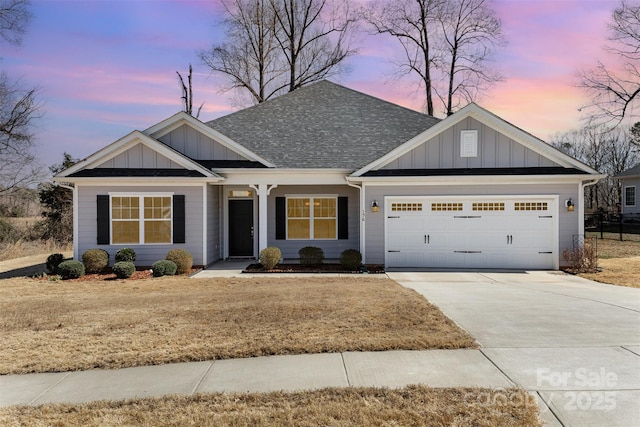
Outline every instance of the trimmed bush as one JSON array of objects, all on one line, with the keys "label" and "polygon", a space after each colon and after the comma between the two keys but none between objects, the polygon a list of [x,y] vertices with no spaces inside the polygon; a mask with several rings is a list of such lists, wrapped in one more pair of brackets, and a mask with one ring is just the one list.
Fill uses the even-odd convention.
[{"label": "trimmed bush", "polygon": [[355,270],[359,268],[361,264],[362,260],[362,255],[358,250],[352,249],[348,249],[343,251],[340,255],[340,263],[343,268],[347,270]]},{"label": "trimmed bush", "polygon": [[259,261],[263,268],[269,270],[274,268],[279,262],[282,256],[281,251],[278,247],[267,247],[260,251],[259,257]]},{"label": "trimmed bush", "polygon": [[114,273],[116,274],[117,278],[121,279],[125,279],[130,277],[135,271],[135,265],[131,262],[124,261],[120,261],[115,263],[112,268]]},{"label": "trimmed bush", "polygon": [[173,261],[165,260],[156,261],[152,266],[153,277],[171,276],[175,275],[177,269],[177,265]]},{"label": "trimmed bush", "polygon": [[174,262],[177,266],[176,274],[184,274],[190,272],[193,264],[193,258],[189,251],[182,249],[172,249],[167,253],[166,260]]},{"label": "trimmed bush", "polygon": [[56,253],[49,255],[46,261],[46,267],[49,272],[53,274],[58,274],[58,268],[60,264],[64,261],[64,255],[60,253]]},{"label": "trimmed bush", "polygon": [[324,257],[324,253],[322,249],[317,247],[308,246],[301,248],[298,252],[300,259],[300,263],[303,265],[319,265],[323,263]]},{"label": "trimmed bush", "polygon": [[115,262],[129,262],[134,263],[136,259],[136,254],[134,250],[130,248],[121,248],[116,252],[115,257]]},{"label": "trimmed bush", "polygon": [[71,260],[60,262],[57,268],[57,273],[61,276],[63,280],[79,278],[85,274],[85,268],[83,264],[79,261]]},{"label": "trimmed bush", "polygon": [[102,249],[89,249],[83,253],[82,257],[82,261],[85,267],[85,272],[88,274],[100,273],[108,266],[109,262],[109,253]]}]

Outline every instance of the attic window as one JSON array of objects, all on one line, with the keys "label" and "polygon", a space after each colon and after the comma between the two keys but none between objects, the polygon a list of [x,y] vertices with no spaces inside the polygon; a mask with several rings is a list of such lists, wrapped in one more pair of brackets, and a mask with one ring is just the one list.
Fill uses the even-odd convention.
[{"label": "attic window", "polygon": [[478,131],[476,130],[461,130],[460,149],[460,157],[477,157],[477,153]]}]

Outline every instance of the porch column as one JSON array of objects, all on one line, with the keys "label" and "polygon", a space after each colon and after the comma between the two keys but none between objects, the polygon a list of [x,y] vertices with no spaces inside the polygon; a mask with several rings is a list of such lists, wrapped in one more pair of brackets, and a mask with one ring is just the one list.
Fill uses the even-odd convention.
[{"label": "porch column", "polygon": [[258,209],[259,217],[259,251],[260,251],[268,246],[267,221],[268,216],[267,215],[268,186],[267,184],[266,184],[259,184],[257,187],[257,191],[259,202],[259,211]]}]

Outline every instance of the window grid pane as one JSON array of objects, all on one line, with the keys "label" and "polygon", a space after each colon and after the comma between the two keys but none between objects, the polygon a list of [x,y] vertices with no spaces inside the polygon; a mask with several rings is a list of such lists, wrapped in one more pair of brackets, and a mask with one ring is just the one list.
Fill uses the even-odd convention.
[{"label": "window grid pane", "polygon": [[[112,244],[171,243],[172,235],[171,209],[172,196],[111,196],[111,205]],[[140,236],[142,229],[144,236],[142,236],[143,243]],[[140,211],[141,203],[143,208],[142,215]]]},{"label": "window grid pane", "polygon": [[287,198],[287,239],[337,239],[337,198],[333,197],[315,198],[303,198]]},{"label": "window grid pane", "polygon": [[625,206],[635,206],[635,187],[625,187]]}]

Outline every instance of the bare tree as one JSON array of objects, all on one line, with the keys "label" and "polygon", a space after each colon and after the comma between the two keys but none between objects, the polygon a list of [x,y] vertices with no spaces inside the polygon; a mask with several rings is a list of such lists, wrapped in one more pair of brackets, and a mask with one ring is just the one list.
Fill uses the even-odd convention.
[{"label": "bare tree", "polygon": [[435,111],[434,102],[439,100],[445,113],[450,116],[462,103],[473,101],[493,83],[502,79],[500,74],[490,69],[487,64],[496,48],[505,44],[501,23],[490,6],[490,0],[377,0],[370,3],[365,14],[366,19],[372,26],[375,33],[394,37],[402,46],[402,59],[396,64],[401,75],[409,75],[416,74],[419,78],[419,86],[424,90],[426,102],[426,114],[433,115]]},{"label": "bare tree", "polygon": [[490,85],[503,79],[499,73],[487,66],[487,62],[491,57],[496,47],[503,46],[507,43],[502,32],[502,26],[494,11],[490,6],[488,0],[450,0],[446,5],[445,13],[439,17],[445,49],[442,73],[447,77],[446,92],[446,98],[439,95],[448,116],[460,107],[462,103],[466,104],[475,100],[479,95],[487,90]]},{"label": "bare tree", "polygon": [[614,62],[622,63],[619,67],[609,66],[599,60],[595,68],[578,72],[579,87],[583,88],[591,101],[580,109],[585,111],[585,119],[593,123],[605,123],[616,126],[626,118],[637,114],[633,110],[640,98],[640,26],[640,5],[625,0],[621,0],[620,5],[613,11],[612,20],[609,24],[610,34],[609,38],[610,42],[605,48]]},{"label": "bare tree", "polygon": [[[191,64],[189,64],[189,72],[187,77],[188,85],[186,85],[184,80],[181,74],[176,71],[181,86],[182,94],[181,98],[183,102],[184,110],[189,115],[193,116],[193,97],[192,78],[193,70]],[[204,102],[199,107],[194,117],[199,118]]]},{"label": "bare tree", "polygon": [[[39,118],[39,111],[41,106],[37,99],[37,89],[25,89],[21,86],[20,81],[11,81],[6,71],[0,71],[0,193],[11,191],[19,187],[34,183],[40,178],[39,167],[36,163],[34,154],[35,140],[32,130],[34,120]],[[29,3],[24,0],[0,0],[0,39],[15,45],[20,44],[31,16],[27,8]]]},{"label": "bare tree", "polygon": [[579,160],[602,173],[608,174],[607,178],[601,180],[594,186],[587,187],[585,195],[587,207],[595,210],[600,208],[612,210],[620,200],[620,190],[617,182],[612,177],[633,166],[640,160],[637,149],[634,145],[632,131],[618,127],[612,128],[602,125],[590,125],[581,129],[559,134],[552,138],[551,145]]},{"label": "bare tree", "polygon": [[200,58],[211,70],[227,77],[228,82],[224,90],[240,89],[247,92],[255,103],[260,103],[284,92],[294,90],[305,85],[344,72],[343,61],[355,52],[351,47],[351,27],[355,21],[349,1],[327,0],[230,0],[222,2],[227,17],[225,21],[227,41],[199,54]]}]

